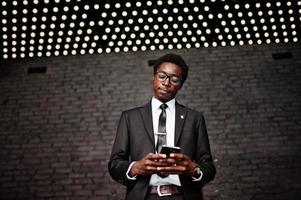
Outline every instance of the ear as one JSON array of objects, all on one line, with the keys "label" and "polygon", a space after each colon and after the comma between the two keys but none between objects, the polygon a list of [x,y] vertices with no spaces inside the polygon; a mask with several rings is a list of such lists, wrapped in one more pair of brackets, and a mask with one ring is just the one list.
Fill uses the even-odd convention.
[{"label": "ear", "polygon": [[184,83],[182,81],[181,83],[178,87],[178,90],[180,90],[183,86]]},{"label": "ear", "polygon": [[182,88],[183,84],[183,83],[180,85],[178,90],[180,90]]},{"label": "ear", "polygon": [[152,79],[152,83],[155,79],[155,74],[153,74]]}]

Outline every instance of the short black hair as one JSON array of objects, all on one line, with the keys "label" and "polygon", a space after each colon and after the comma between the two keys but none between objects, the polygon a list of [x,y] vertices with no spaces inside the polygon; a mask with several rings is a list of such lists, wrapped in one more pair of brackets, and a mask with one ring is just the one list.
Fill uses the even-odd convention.
[{"label": "short black hair", "polygon": [[182,84],[184,83],[187,78],[189,69],[187,65],[181,56],[173,53],[168,53],[170,54],[166,54],[156,60],[154,64],[154,74],[157,73],[157,70],[161,63],[168,62],[173,63],[177,65],[181,68],[182,72]]}]

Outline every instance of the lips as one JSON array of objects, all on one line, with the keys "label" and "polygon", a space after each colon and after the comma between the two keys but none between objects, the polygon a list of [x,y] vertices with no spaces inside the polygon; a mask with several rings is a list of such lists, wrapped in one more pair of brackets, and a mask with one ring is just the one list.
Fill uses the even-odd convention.
[{"label": "lips", "polygon": [[162,93],[167,93],[165,94],[169,93],[169,90],[162,88],[159,87],[158,90]]}]

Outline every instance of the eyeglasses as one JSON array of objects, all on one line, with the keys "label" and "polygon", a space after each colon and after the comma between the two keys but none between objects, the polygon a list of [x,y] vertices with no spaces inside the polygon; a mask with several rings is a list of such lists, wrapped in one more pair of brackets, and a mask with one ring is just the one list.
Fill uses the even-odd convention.
[{"label": "eyeglasses", "polygon": [[174,75],[169,75],[166,73],[162,71],[157,71],[156,73],[156,77],[159,81],[164,82],[168,77],[170,82],[173,85],[177,86],[181,84],[182,80],[182,78],[178,76]]}]

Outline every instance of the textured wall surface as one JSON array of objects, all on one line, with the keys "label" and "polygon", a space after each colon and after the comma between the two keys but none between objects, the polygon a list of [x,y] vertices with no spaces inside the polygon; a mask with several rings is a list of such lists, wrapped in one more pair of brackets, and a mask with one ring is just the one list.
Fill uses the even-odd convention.
[{"label": "textured wall surface", "polygon": [[[158,57],[167,51],[144,52],[75,56],[33,59],[2,63],[0,69],[0,200],[17,199],[47,199],[68,200],[87,199],[115,200],[123,199],[125,188],[109,178],[107,164],[121,111],[147,103],[152,94],[151,83],[152,68],[148,67],[147,61]],[[301,48],[298,43],[285,45],[227,47],[181,50],[174,51],[183,56],[190,67],[189,77],[178,97],[179,102],[204,113],[217,169],[216,179],[204,188],[205,198],[213,200],[301,200],[301,60]],[[27,74],[28,68],[47,67],[47,72],[43,74]],[[274,60],[272,54],[290,52],[294,56],[288,59]]]}]

